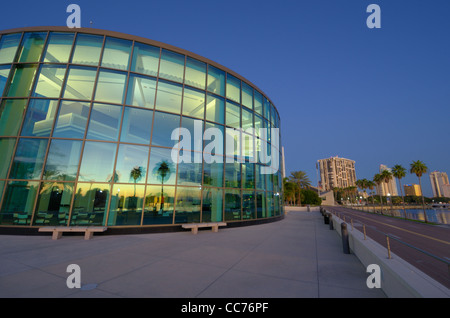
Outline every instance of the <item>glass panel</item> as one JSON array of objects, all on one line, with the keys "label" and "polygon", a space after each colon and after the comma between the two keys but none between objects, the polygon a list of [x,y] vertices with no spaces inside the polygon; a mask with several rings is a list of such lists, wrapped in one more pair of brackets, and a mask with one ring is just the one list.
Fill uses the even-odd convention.
[{"label": "glass panel", "polygon": [[184,74],[184,66],[185,56],[177,53],[162,49],[160,67],[159,73],[159,77],[182,83]]},{"label": "glass panel", "polygon": [[0,213],[0,224],[5,225],[15,225],[24,226],[30,224],[37,192],[38,192],[39,182],[17,181],[10,181],[6,187],[2,207]]},{"label": "glass panel", "polygon": [[86,128],[87,120],[89,114],[90,104],[86,102],[62,101],[53,134],[53,137],[68,138],[84,138]]},{"label": "glass panel", "polygon": [[46,51],[44,55],[43,62],[58,63],[68,63],[72,47],[74,37],[74,33],[55,33],[50,33]]},{"label": "glass panel", "polygon": [[96,76],[96,69],[92,68],[82,68],[70,67],[68,75],[67,80],[63,97],[67,99],[68,98],[86,100],[91,100]]},{"label": "glass panel", "polygon": [[20,139],[17,148],[14,160],[13,161],[10,174],[10,179],[40,179],[47,147],[48,141],[47,139]]},{"label": "glass panel", "polygon": [[21,136],[29,136],[46,137],[50,136],[51,131],[57,110],[58,106],[58,100],[32,99],[29,104],[26,113],[24,123],[22,129]]},{"label": "glass panel", "polygon": [[79,181],[88,181],[92,182],[97,181],[112,182],[117,182],[118,178],[117,174],[113,174],[113,169],[117,145],[113,143],[95,142],[85,142],[84,151],[79,174]]},{"label": "glass panel", "polygon": [[182,150],[184,151],[180,151],[180,156],[183,156],[183,158],[187,158],[187,160],[184,160],[178,164],[178,173],[177,184],[180,185],[201,186],[202,182],[202,161],[198,162],[198,160],[194,160],[195,153],[190,151],[186,151]]},{"label": "glass panel", "polygon": [[111,105],[105,104],[93,104],[89,122],[89,126],[87,134],[86,139],[106,140],[113,141],[117,141],[120,127],[120,123],[122,114],[122,106]]},{"label": "glass panel", "polygon": [[140,225],[141,223],[142,214],[144,198],[145,186],[141,185],[139,186],[133,185],[115,184],[112,191],[110,209],[108,219],[108,225]]},{"label": "glass panel", "polygon": [[128,66],[131,50],[132,41],[118,39],[116,38],[107,37],[105,41],[105,45],[104,50],[102,57],[102,61],[101,66],[123,70],[128,70]]},{"label": "glass panel", "polygon": [[15,34],[3,35],[0,40],[0,64],[11,63],[14,61],[18,45],[22,36],[22,33],[17,33]]},{"label": "glass panel", "polygon": [[206,80],[206,64],[197,60],[187,57],[186,63],[185,78],[185,84],[199,88],[205,90]]},{"label": "glass panel", "polygon": [[255,140],[256,142],[256,137],[252,135],[246,133],[242,133],[242,150],[244,158],[245,161],[250,162],[256,162],[257,160],[256,145]]},{"label": "glass panel", "polygon": [[222,162],[220,163],[216,162],[212,163],[206,163],[205,161],[203,169],[204,170],[203,183],[204,185],[220,187],[223,187],[223,178],[224,170],[223,172],[224,167]]},{"label": "glass panel", "polygon": [[95,97],[95,100],[100,101],[122,104],[124,99],[125,91],[126,74],[122,73],[106,71],[100,71],[98,79]]},{"label": "glass panel", "polygon": [[120,140],[123,142],[137,143],[144,144],[149,144],[150,142],[151,129],[152,125],[153,111],[149,110],[132,108],[133,107],[125,107],[124,113]]},{"label": "glass panel", "polygon": [[235,77],[229,74],[227,74],[227,79],[226,92],[227,98],[239,103],[241,102],[241,87],[240,89],[241,84],[240,83],[241,81]]},{"label": "glass panel", "polygon": [[0,98],[3,94],[3,91],[6,85],[9,75],[11,67],[10,65],[3,65],[5,66],[0,66]]},{"label": "glass panel", "polygon": [[70,225],[90,226],[93,225],[104,225],[104,219],[106,215],[107,206],[109,198],[110,186],[109,184],[89,183],[78,183],[73,206],[72,215],[70,219]]},{"label": "glass panel", "polygon": [[47,34],[45,31],[40,33],[25,33],[18,51],[18,62],[22,63],[23,62],[39,62],[42,52]]},{"label": "glass panel", "polygon": [[267,98],[264,97],[264,114],[263,114],[265,118],[265,119],[270,120],[270,103]]},{"label": "glass panel", "polygon": [[264,218],[267,216],[266,213],[266,205],[265,192],[256,192],[256,196],[257,212],[257,218]]},{"label": "glass panel", "polygon": [[261,115],[263,114],[262,107],[262,103],[263,99],[262,98],[262,94],[255,90],[254,93],[254,108],[256,112],[257,113]]},{"label": "glass panel", "polygon": [[257,164],[255,164],[255,174],[256,188],[259,189],[264,190],[265,188],[265,174],[261,174],[261,165]]},{"label": "glass panel", "polygon": [[12,71],[13,75],[10,83],[6,86],[4,96],[19,97],[28,97],[32,88],[33,82],[37,67],[37,65],[15,65]]},{"label": "glass panel", "polygon": [[173,224],[173,216],[175,197],[175,187],[162,185],[158,186],[147,186],[146,191],[143,222],[144,225],[155,224]]},{"label": "glass panel", "polygon": [[37,81],[35,90],[32,96],[37,97],[59,98],[66,71],[66,67],[57,66],[49,65],[42,65],[39,73]]},{"label": "glass panel", "polygon": [[215,156],[208,156],[208,154],[217,155],[224,155],[224,147],[225,143],[224,138],[224,126],[217,124],[205,122],[204,143],[205,162],[213,162],[213,160],[222,160],[219,162],[223,162],[223,158],[215,158]]},{"label": "glass panel", "polygon": [[225,104],[223,99],[208,94],[207,98],[206,109],[206,120],[207,120],[219,123],[224,124],[224,120],[225,116],[224,117]]},{"label": "glass panel", "polygon": [[224,190],[225,200],[225,205],[224,209],[225,221],[241,220],[241,194],[240,190],[236,189],[226,189]]},{"label": "glass panel", "polygon": [[271,192],[266,192],[266,211],[267,217],[272,217],[274,212],[274,206],[273,197],[273,193]]},{"label": "glass panel", "polygon": [[226,106],[226,125],[235,128],[239,128],[241,127],[240,122],[240,106],[234,104],[227,101]]},{"label": "glass panel", "polygon": [[0,135],[7,136],[14,136],[18,134],[22,121],[26,107],[27,101],[26,99],[13,99],[11,100],[3,100],[0,106]]},{"label": "glass panel", "polygon": [[242,188],[247,188],[251,189],[255,188],[255,181],[254,168],[254,164],[252,163],[248,163],[248,162],[242,164]]},{"label": "glass panel", "polygon": [[182,89],[182,86],[177,84],[172,84],[163,81],[159,81],[158,84],[156,103],[156,109],[162,110],[179,114],[181,111]]},{"label": "glass panel", "polygon": [[175,223],[183,223],[200,222],[201,200],[201,187],[177,187],[176,197],[175,216]]},{"label": "glass panel", "polygon": [[245,130],[249,128],[253,128],[254,127],[253,122],[253,113],[245,108],[243,106],[242,108],[242,129]]},{"label": "glass panel", "polygon": [[154,109],[156,86],[156,80],[151,78],[142,77],[142,76],[131,75],[129,80],[126,104],[131,105],[149,108]]},{"label": "glass panel", "polygon": [[145,183],[146,179],[146,174],[148,158],[148,147],[143,146],[129,145],[125,144],[121,144],[119,147],[118,157],[115,172],[117,179],[115,182],[128,183]]},{"label": "glass panel", "polygon": [[242,82],[242,104],[250,109],[253,109],[253,88],[249,85],[244,82]]},{"label": "glass panel", "polygon": [[243,209],[242,214],[242,218],[245,219],[254,219],[255,217],[255,208],[256,210],[255,201],[255,196],[254,191],[244,190],[242,192]]},{"label": "glass panel", "polygon": [[160,48],[140,43],[134,43],[133,57],[131,71],[151,75],[156,77],[158,73],[158,69],[160,52]]},{"label": "glass panel", "polygon": [[217,222],[222,221],[223,217],[223,190],[215,188],[205,187],[203,191],[202,215],[202,222]]},{"label": "glass panel", "polygon": [[191,89],[184,87],[183,106],[182,111],[183,115],[195,117],[200,119],[204,119],[205,99],[205,94],[204,92]]},{"label": "glass panel", "polygon": [[171,140],[173,129],[180,127],[180,116],[159,112],[155,112],[154,116],[155,116],[153,127],[152,138],[152,145],[168,147],[173,147],[178,141],[178,134],[175,138],[175,140]]},{"label": "glass panel", "polygon": [[260,129],[264,128],[263,120],[261,116],[255,115],[255,135],[259,137],[263,136],[262,135]]},{"label": "glass panel", "polygon": [[[2,160],[2,164],[0,166],[0,179],[6,179],[12,156],[16,140],[15,138],[1,138],[0,141],[0,152]],[[1,200],[1,195],[0,198]]]},{"label": "glass panel", "polygon": [[210,65],[208,67],[208,81],[207,90],[211,92],[219,95],[224,96],[225,92],[225,72],[214,67]]},{"label": "glass panel", "polygon": [[53,139],[51,143],[46,164],[43,175],[43,179],[48,180],[71,181],[76,179],[82,144],[82,141],[66,140],[59,140]]},{"label": "glass panel", "polygon": [[241,172],[240,163],[236,162],[232,162],[234,163],[225,163],[225,178],[224,176],[225,182],[225,187],[229,187],[240,188],[241,186]]},{"label": "glass panel", "polygon": [[101,50],[103,43],[103,36],[90,35],[86,34],[78,34],[77,37],[74,52],[72,59],[72,63],[76,64],[93,65],[98,65],[100,57]]},{"label": "glass panel", "polygon": [[157,184],[162,186],[167,184],[171,185],[175,185],[176,173],[176,163],[171,159],[172,149],[160,148],[156,147],[152,147],[150,155],[149,170],[147,183],[153,184]]},{"label": "glass panel", "polygon": [[[201,161],[201,153],[203,150],[203,121],[197,119],[193,119],[188,117],[182,117],[181,126],[182,128],[186,128],[189,133],[185,135],[185,131],[184,130],[180,132],[180,139],[179,148],[187,150],[200,152],[200,154],[197,154],[196,157],[197,160]],[[200,158],[197,156],[200,155]]]},{"label": "glass panel", "polygon": [[36,206],[35,214],[33,220],[33,225],[42,226],[55,226],[57,225],[66,226],[68,222],[70,208],[74,187],[73,183],[43,182],[42,182]]}]

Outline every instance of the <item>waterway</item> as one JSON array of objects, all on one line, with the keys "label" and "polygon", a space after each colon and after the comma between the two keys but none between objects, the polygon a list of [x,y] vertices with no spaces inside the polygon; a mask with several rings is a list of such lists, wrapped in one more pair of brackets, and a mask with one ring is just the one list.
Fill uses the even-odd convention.
[{"label": "waterway", "polygon": [[[450,224],[450,209],[444,209],[440,208],[438,209],[425,209],[428,221],[433,223]],[[407,218],[416,220],[425,221],[423,209],[405,209]],[[383,212],[390,215],[391,211],[393,216],[404,217],[404,213],[403,209],[399,209],[395,208],[391,210],[388,206]]]}]

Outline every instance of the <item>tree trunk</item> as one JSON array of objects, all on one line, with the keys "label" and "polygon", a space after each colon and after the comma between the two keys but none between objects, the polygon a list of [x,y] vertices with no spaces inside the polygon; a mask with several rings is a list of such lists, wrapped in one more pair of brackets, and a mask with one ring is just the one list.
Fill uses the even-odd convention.
[{"label": "tree trunk", "polygon": [[423,192],[421,184],[421,177],[419,177],[419,183],[421,192],[422,202],[423,210],[426,224],[427,223],[428,223],[427,217],[425,209],[425,205],[424,200]]}]

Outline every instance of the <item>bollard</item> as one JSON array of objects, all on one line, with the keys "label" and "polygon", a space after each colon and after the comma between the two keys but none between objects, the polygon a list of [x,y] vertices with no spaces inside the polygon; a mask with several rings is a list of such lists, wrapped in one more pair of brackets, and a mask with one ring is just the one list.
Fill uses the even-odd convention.
[{"label": "bollard", "polygon": [[343,252],[346,254],[350,254],[349,241],[348,233],[347,228],[347,224],[345,223],[341,223],[341,232],[343,248]]},{"label": "bollard", "polygon": [[329,224],[329,214],[330,213],[326,212],[324,214],[324,224]]},{"label": "bollard", "polygon": [[330,230],[334,230],[333,218],[331,214],[330,213],[329,222],[329,228]]}]

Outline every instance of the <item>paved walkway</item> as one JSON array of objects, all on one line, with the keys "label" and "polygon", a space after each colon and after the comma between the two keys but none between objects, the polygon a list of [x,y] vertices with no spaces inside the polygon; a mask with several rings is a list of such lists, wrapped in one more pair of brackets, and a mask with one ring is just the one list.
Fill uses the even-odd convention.
[{"label": "paved walkway", "polygon": [[[82,236],[64,236],[58,241],[51,240],[51,236],[0,236],[0,297],[109,297],[204,298],[321,298],[329,297],[364,298],[386,297],[382,290],[366,288],[368,274],[356,256],[343,253],[340,236],[323,223],[323,218],[319,212],[289,212],[283,221],[247,227],[220,229],[218,233],[200,231],[196,236],[188,232],[131,235],[97,236],[86,242]],[[65,283],[69,275],[66,271],[69,264],[78,264],[81,269],[81,289],[69,289]]]}]

